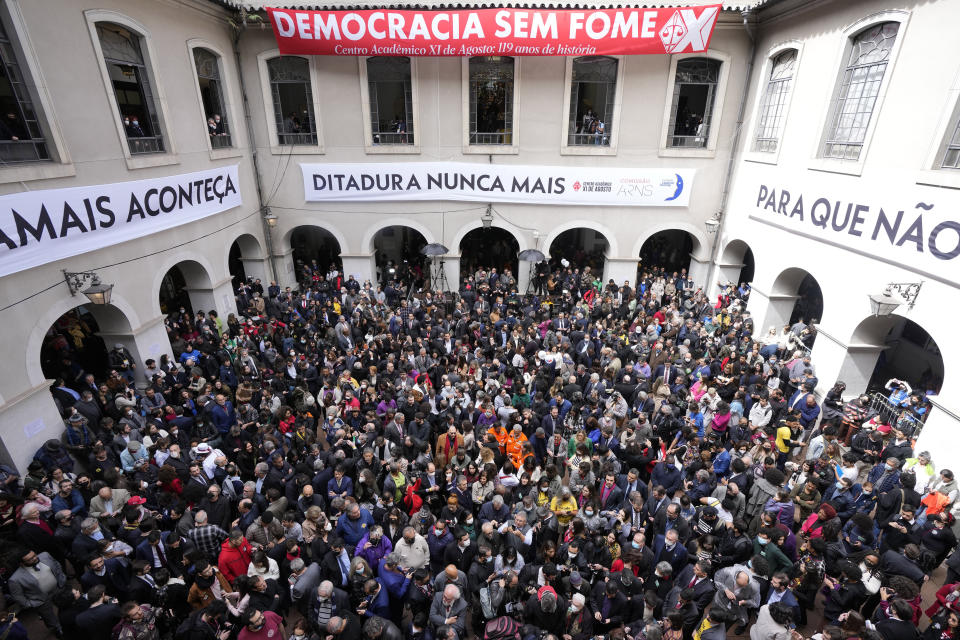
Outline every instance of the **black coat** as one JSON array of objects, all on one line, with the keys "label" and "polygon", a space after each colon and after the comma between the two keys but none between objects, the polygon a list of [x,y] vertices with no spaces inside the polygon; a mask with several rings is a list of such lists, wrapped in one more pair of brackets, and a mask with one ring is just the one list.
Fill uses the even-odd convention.
[{"label": "black coat", "polygon": [[525,615],[525,621],[543,631],[555,634],[559,637],[563,634],[565,620],[562,613],[567,611],[568,606],[566,601],[561,595],[557,597],[556,609],[551,612],[547,612],[543,611],[541,604],[536,594],[532,594],[526,603],[524,611]]}]

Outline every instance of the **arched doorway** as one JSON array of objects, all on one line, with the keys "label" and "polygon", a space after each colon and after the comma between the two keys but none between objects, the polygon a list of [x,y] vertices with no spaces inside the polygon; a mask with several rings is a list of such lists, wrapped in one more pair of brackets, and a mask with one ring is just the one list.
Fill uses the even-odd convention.
[{"label": "arched doorway", "polygon": [[944,375],[944,365],[939,346],[929,333],[919,324],[902,316],[893,314],[886,316],[872,316],[862,321],[852,333],[851,345],[862,346],[874,345],[882,349],[876,356],[864,389],[868,391],[881,391],[888,380],[895,378],[906,381],[917,391],[938,390],[942,384]]},{"label": "arched doorway", "polygon": [[192,315],[193,309],[190,299],[189,294],[186,289],[186,279],[182,271],[179,266],[173,266],[166,274],[161,282],[159,297],[161,312],[165,314],[170,314],[183,309]]},{"label": "arched doorway", "polygon": [[689,232],[677,229],[669,229],[654,234],[645,240],[640,251],[640,264],[638,274],[662,270],[668,273],[679,272],[685,270],[689,273],[691,258],[695,245],[694,239]]},{"label": "arched doorway", "polygon": [[749,246],[741,240],[732,240],[727,245],[721,255],[718,266],[718,280],[723,282],[730,281],[737,285],[752,283],[755,272],[755,263],[753,253]]},{"label": "arched doorway", "polygon": [[553,241],[548,249],[552,268],[558,268],[565,258],[571,265],[582,270],[587,266],[591,267],[591,272],[599,277],[603,276],[605,260],[609,247],[609,242],[603,234],[593,229],[579,227],[567,230],[559,234]]},{"label": "arched doorway", "polygon": [[324,276],[333,269],[342,272],[342,263],[340,256],[342,248],[334,235],[324,228],[311,225],[307,225],[294,228],[290,240],[298,281],[303,282],[311,279],[312,273],[317,272]]},{"label": "arched doorway", "polygon": [[427,243],[426,238],[417,230],[407,226],[395,225],[378,230],[373,239],[373,248],[379,281],[383,284],[390,283],[405,285],[413,284],[414,288],[422,288],[429,273],[428,263],[420,251]]},{"label": "arched doorway", "polygon": [[260,279],[265,285],[261,249],[259,241],[253,236],[249,234],[245,234],[238,237],[231,245],[228,257],[228,269],[231,276],[234,290],[243,282],[248,279]]},{"label": "arched doorway", "polygon": [[807,348],[812,348],[816,335],[811,326],[818,323],[823,313],[823,296],[819,283],[809,272],[800,268],[787,268],[775,279],[769,298],[769,306],[764,326],[772,326],[778,331],[785,325],[793,327],[795,332],[800,332],[799,322],[810,328],[809,333],[799,336]]},{"label": "arched doorway", "polygon": [[[896,379],[905,382],[909,389],[923,398],[929,393],[938,393],[944,380],[945,367],[940,349],[933,337],[919,324],[902,316],[893,314],[885,316],[870,316],[859,323],[851,336],[839,378],[847,384],[847,393],[860,393],[877,394],[874,398],[887,397],[892,393],[884,387],[889,380]],[[915,428],[920,420],[925,419],[925,415],[915,415],[921,412],[911,412],[905,420]],[[879,400],[874,403],[880,411],[885,403]]]},{"label": "arched doorway", "polygon": [[206,269],[198,262],[191,260],[182,260],[169,269],[161,281],[159,295],[160,311],[165,314],[180,314],[184,312],[192,316],[199,311],[207,311],[217,308],[213,296],[211,279]]},{"label": "arched doorway", "polygon": [[[111,305],[97,305],[89,304],[75,307],[62,314],[46,331],[40,349],[40,364],[44,377],[55,380],[62,377],[66,386],[77,391],[82,391],[86,374],[92,374],[97,382],[105,381],[110,369],[108,353],[119,340],[116,336],[132,337],[131,325],[123,312]],[[63,404],[72,404],[69,398],[55,391],[54,395]]]},{"label": "arched doorway", "polygon": [[518,278],[518,260],[519,244],[516,238],[507,230],[497,227],[479,227],[468,232],[460,242],[461,257],[460,262],[461,280],[473,275],[480,269],[489,270],[496,267],[498,273],[502,273],[505,269],[509,269],[514,278]]}]

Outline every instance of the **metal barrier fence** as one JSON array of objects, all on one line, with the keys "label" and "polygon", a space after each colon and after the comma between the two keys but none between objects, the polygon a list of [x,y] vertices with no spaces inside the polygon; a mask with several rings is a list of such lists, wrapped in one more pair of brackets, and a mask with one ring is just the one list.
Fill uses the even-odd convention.
[{"label": "metal barrier fence", "polygon": [[877,414],[882,421],[904,432],[906,436],[914,439],[919,435],[924,423],[921,419],[914,415],[906,408],[897,406],[890,402],[886,396],[876,391],[871,397],[870,405],[871,413]]}]

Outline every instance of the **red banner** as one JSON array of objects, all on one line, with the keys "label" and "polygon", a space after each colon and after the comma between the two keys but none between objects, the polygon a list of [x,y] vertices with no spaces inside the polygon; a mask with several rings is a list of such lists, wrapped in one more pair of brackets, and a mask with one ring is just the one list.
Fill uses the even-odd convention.
[{"label": "red banner", "polygon": [[706,51],[722,5],[708,5],[692,8],[582,10],[494,9],[448,11],[396,10],[318,11],[267,8],[281,54],[319,55],[452,56],[544,56],[691,53]]}]

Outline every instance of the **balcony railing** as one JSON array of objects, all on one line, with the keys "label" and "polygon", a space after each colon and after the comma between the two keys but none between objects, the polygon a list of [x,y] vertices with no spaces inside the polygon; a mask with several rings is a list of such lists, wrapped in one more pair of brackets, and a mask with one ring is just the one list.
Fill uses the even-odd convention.
[{"label": "balcony railing", "polygon": [[317,138],[315,133],[279,133],[278,136],[280,145],[317,145]]},{"label": "balcony railing", "polygon": [[502,132],[490,133],[472,132],[470,135],[470,143],[481,145],[505,145],[512,144],[512,132]]},{"label": "balcony railing", "polygon": [[49,156],[44,139],[33,139],[29,140],[8,140],[0,141],[0,162],[7,163],[18,163],[33,162],[49,160]]},{"label": "balcony railing", "polygon": [[165,151],[162,136],[146,136],[142,137],[127,137],[130,153],[136,155],[141,154],[162,153]]}]

